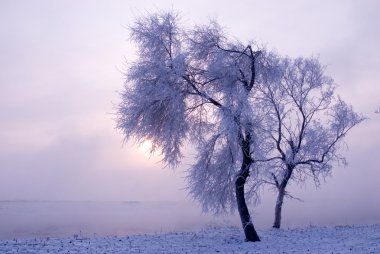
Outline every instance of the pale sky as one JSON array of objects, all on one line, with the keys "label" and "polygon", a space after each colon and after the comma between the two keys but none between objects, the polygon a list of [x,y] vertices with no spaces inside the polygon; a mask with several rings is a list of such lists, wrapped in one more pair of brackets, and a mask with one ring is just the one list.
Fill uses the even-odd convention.
[{"label": "pale sky", "polygon": [[[291,187],[295,196],[302,198],[304,202],[286,201],[285,208],[287,213],[301,209],[308,211],[310,216],[329,216],[326,210],[349,214],[347,220],[354,217],[366,219],[380,220],[375,214],[380,214],[380,168],[380,114],[373,113],[380,107],[380,35],[378,31],[380,23],[380,1],[371,0],[323,1],[299,0],[283,1],[207,1],[203,0],[181,1],[148,0],[130,1],[21,1],[1,0],[0,8],[0,200],[171,200],[187,200],[183,172],[192,160],[190,155],[177,170],[163,169],[158,156],[151,158],[131,143],[122,144],[122,137],[114,128],[115,104],[119,103],[118,91],[122,91],[123,81],[122,71],[126,59],[131,59],[135,53],[126,28],[139,15],[158,10],[172,10],[180,12],[184,26],[205,23],[211,18],[216,18],[230,35],[244,41],[254,40],[282,54],[294,57],[317,55],[339,87],[337,92],[357,111],[370,118],[348,134],[346,142],[350,150],[344,152],[349,163],[348,167],[335,167],[332,176],[317,191],[312,184],[301,187]],[[275,205],[273,196],[265,194],[262,205],[254,211],[259,214]]]}]

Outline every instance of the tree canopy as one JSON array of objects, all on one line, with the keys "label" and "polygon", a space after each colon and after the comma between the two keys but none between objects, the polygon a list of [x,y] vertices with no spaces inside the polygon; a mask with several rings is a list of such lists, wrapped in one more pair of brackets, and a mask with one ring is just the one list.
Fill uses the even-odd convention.
[{"label": "tree canopy", "polygon": [[[192,143],[198,153],[194,163],[188,171],[188,189],[192,197],[200,201],[206,211],[221,212],[238,208],[247,240],[252,241],[259,240],[254,228],[245,200],[257,198],[258,183],[268,175],[274,175],[276,179],[280,178],[277,163],[285,162],[299,165],[299,169],[308,167],[313,171],[331,167],[329,163],[336,156],[334,138],[344,135],[360,118],[340,99],[330,108],[333,97],[333,80],[323,74],[323,69],[316,58],[305,58],[291,59],[257,46],[253,41],[245,44],[239,41],[229,39],[215,21],[188,29],[180,27],[178,15],[169,12],[152,14],[139,18],[131,27],[131,39],[137,46],[138,59],[130,63],[125,75],[124,89],[117,114],[117,128],[122,131],[126,139],[134,138],[141,143],[148,139],[152,144],[151,152],[158,151],[162,153],[164,162],[171,167],[176,167],[183,157],[184,144]],[[324,109],[328,109],[328,115],[320,118],[315,116]],[[328,130],[319,123],[323,117],[329,125]]]}]

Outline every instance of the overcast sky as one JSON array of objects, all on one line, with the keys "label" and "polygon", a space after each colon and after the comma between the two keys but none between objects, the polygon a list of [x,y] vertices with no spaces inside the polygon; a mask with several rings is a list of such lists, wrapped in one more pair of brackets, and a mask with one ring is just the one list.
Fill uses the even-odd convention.
[{"label": "overcast sky", "polygon": [[[378,31],[380,23],[380,1],[371,0],[323,1],[299,0],[285,1],[207,1],[203,0],[181,1],[148,0],[128,1],[22,1],[0,0],[0,200],[186,200],[182,171],[191,163],[191,157],[177,170],[163,169],[158,157],[151,158],[129,142],[122,146],[122,137],[114,128],[115,124],[113,115],[123,84],[122,70],[126,59],[131,59],[134,54],[126,27],[141,14],[158,10],[175,10],[181,14],[183,24],[189,26],[216,18],[229,34],[243,41],[254,40],[282,54],[294,57],[319,55],[321,62],[327,66],[327,73],[332,76],[339,86],[338,93],[359,112],[370,118],[350,132],[346,140],[349,150],[345,152],[349,167],[334,167],[333,176],[316,191],[313,185],[291,188],[296,196],[302,198],[304,202],[286,201],[287,212],[302,209],[313,216],[329,216],[326,210],[352,214],[346,218],[380,219],[376,214],[380,214],[380,200],[377,196],[380,191],[380,134],[380,114],[373,113],[380,107],[380,35]],[[269,196],[257,210],[258,214],[274,204],[273,196]]]}]

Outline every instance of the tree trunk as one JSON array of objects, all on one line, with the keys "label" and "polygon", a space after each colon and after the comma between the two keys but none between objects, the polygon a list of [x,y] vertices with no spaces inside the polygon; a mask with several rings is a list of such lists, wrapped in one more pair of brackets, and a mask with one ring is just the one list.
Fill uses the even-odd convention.
[{"label": "tree trunk", "polygon": [[286,193],[285,190],[289,180],[291,178],[294,167],[290,165],[287,165],[287,170],[282,181],[281,182],[277,187],[278,191],[277,202],[276,200],[275,211],[275,217],[273,225],[273,228],[277,228],[277,229],[281,227],[281,221],[282,207],[284,199],[285,193]]},{"label": "tree trunk", "polygon": [[281,216],[283,201],[285,194],[285,187],[280,187],[278,194],[277,200],[275,208],[275,217],[274,221],[273,228],[280,228],[281,224]]},{"label": "tree trunk", "polygon": [[245,200],[244,185],[248,176],[245,176],[244,172],[239,172],[237,176],[237,178],[235,182],[236,192],[236,196],[238,209],[244,232],[245,233],[246,241],[251,241],[253,242],[260,241],[260,239],[257,233],[251,220],[251,218]]},{"label": "tree trunk", "polygon": [[253,241],[251,242],[261,241],[255,229],[251,219],[245,199],[245,195],[244,186],[249,175],[250,165],[251,167],[252,160],[250,156],[250,136],[251,135],[247,134],[246,139],[242,141],[243,160],[242,165],[240,171],[236,174],[235,186],[237,205],[244,232],[245,233],[246,241]]}]

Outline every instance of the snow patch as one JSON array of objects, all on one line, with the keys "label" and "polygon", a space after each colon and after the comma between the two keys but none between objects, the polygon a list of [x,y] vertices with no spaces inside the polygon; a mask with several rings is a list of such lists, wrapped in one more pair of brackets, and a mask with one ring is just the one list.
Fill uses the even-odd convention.
[{"label": "snow patch", "polygon": [[107,253],[191,253],[274,253],[380,253],[380,224],[375,225],[357,226],[319,227],[311,227],[304,229],[279,230],[273,229],[259,232],[262,241],[254,243],[244,241],[244,234],[240,227],[220,227],[208,228],[198,232],[175,232],[163,234],[139,235],[120,237],[86,237],[75,235],[71,238],[52,238],[21,240],[0,240],[0,253],[41,253],[90,253],[94,254]]}]

